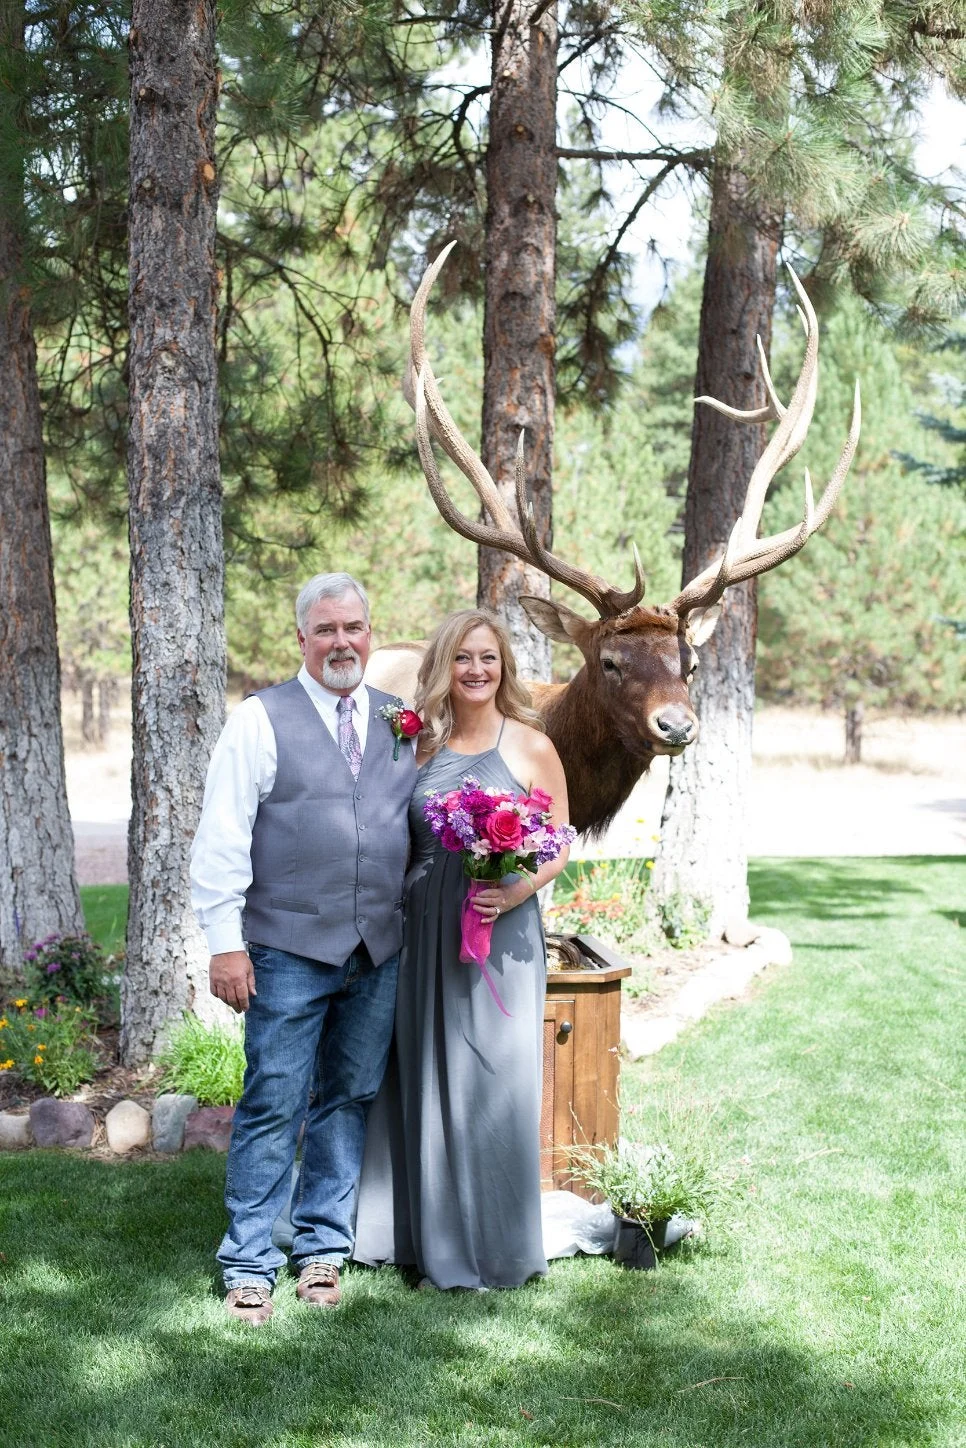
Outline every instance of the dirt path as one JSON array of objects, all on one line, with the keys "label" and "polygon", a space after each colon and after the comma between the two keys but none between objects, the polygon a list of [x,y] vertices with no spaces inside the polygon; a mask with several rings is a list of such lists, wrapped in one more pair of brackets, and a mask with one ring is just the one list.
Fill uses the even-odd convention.
[{"label": "dirt path", "polygon": [[[749,852],[752,856],[966,854],[966,719],[877,719],[867,723],[862,766],[842,766],[842,727],[840,718],[811,712],[765,708],[755,718],[755,761],[747,818]],[[84,752],[79,749],[71,701],[66,701],[68,793],[77,841],[79,878],[84,885],[126,880],[126,823],[129,812],[130,737],[118,727],[107,750]],[[649,855],[655,848],[664,796],[667,766],[659,761],[631,798],[599,846],[579,840],[576,853],[583,856]]]}]

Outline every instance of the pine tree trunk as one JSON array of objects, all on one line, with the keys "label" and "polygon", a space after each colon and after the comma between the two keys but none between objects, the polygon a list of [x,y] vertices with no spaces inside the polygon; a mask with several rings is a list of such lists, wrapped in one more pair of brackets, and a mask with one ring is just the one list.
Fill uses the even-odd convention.
[{"label": "pine tree trunk", "polygon": [[213,1015],[207,984],[207,950],[190,908],[188,870],[190,844],[198,821],[208,758],[223,722],[226,662],[223,617],[223,565],[215,345],[216,279],[214,248],[217,189],[214,152],[217,92],[214,0],[135,0],[131,27],[130,288],[130,433],[128,471],[130,496],[133,758],[129,867],[130,889],[126,971],[122,994],[122,1057],[127,1064],[141,1063],[152,1054],[166,1025],[186,1010]]},{"label": "pine tree trunk", "polygon": [[[22,279],[22,194],[16,178],[16,99],[6,98],[0,137],[5,159],[0,172],[0,973],[20,974],[23,946],[54,932],[72,932],[84,927],[74,869],[74,847],[66,794],[53,569],[35,345],[32,332],[29,295]],[[23,52],[23,5],[5,3],[0,9],[0,44],[9,52]]]},{"label": "pine tree trunk", "polygon": [[95,680],[86,674],[81,680],[81,734],[83,743],[94,746],[100,742],[97,727],[95,723],[94,698]]},{"label": "pine tree trunk", "polygon": [[861,763],[862,735],[864,712],[864,707],[861,701],[846,708],[845,721],[845,764],[856,764]]},{"label": "pine tree trunk", "polygon": [[[731,919],[748,915],[746,820],[750,776],[757,610],[755,582],[729,588],[715,634],[700,650],[700,665],[690,693],[701,725],[699,741],[671,764],[654,885],[662,899],[677,891],[711,905],[710,933],[717,937]],[[747,196],[747,185],[740,171],[720,165],[715,169],[699,337],[696,395],[712,394],[743,410],[764,405],[766,398],[756,352],[756,333],[769,350],[780,226],[765,219]],[[686,507],[683,577],[687,581],[721,553],[742,507],[748,480],[765,443],[764,427],[735,424],[708,407],[695,408]]]},{"label": "pine tree trunk", "polygon": [[98,722],[97,726],[98,742],[101,747],[105,746],[109,739],[111,731],[111,716],[116,694],[116,681],[109,677],[100,679],[98,686]]},{"label": "pine tree trunk", "polygon": [[[551,540],[555,354],[556,124],[557,23],[554,5],[531,27],[528,22],[535,0],[497,0],[493,8],[494,30],[487,158],[487,200],[485,248],[483,459],[515,514],[514,470],[519,431],[525,427],[527,473],[539,537]],[[506,553],[480,549],[478,602],[500,614],[507,623],[522,675],[537,680],[550,679],[550,641],[530,624],[517,601],[521,593],[549,597],[549,581],[543,574]]]}]

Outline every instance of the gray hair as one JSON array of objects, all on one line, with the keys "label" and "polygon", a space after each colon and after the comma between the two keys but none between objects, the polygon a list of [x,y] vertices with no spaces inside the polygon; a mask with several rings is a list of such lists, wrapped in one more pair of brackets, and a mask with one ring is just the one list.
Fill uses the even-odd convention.
[{"label": "gray hair", "polygon": [[315,604],[324,598],[341,598],[348,593],[354,591],[362,602],[366,624],[370,622],[370,613],[368,596],[361,584],[350,575],[344,572],[318,574],[309,580],[302,588],[296,601],[295,611],[298,628],[304,632],[310,611]]}]

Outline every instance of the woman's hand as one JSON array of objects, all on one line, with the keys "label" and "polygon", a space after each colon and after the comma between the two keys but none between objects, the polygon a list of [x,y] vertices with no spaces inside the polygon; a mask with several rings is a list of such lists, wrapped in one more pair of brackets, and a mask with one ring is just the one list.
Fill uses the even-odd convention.
[{"label": "woman's hand", "polygon": [[475,895],[471,903],[473,909],[480,913],[484,920],[492,922],[530,897],[533,892],[529,875],[508,885],[495,884]]}]

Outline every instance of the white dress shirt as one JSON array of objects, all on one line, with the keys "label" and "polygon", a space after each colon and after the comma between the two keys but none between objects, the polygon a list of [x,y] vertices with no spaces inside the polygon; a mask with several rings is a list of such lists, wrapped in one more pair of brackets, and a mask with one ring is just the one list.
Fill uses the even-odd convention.
[{"label": "white dress shirt", "polygon": [[[251,854],[252,830],[259,803],[273,791],[277,768],[277,752],[274,731],[262,702],[253,695],[234,708],[213,751],[207,775],[201,819],[191,850],[191,900],[212,955],[244,948],[241,923],[246,891],[252,880]],[[334,741],[338,743],[337,707],[341,696],[316,683],[303,665],[297,676]],[[369,695],[364,682],[352,691],[353,719],[361,750],[365,751],[369,718]]]}]

